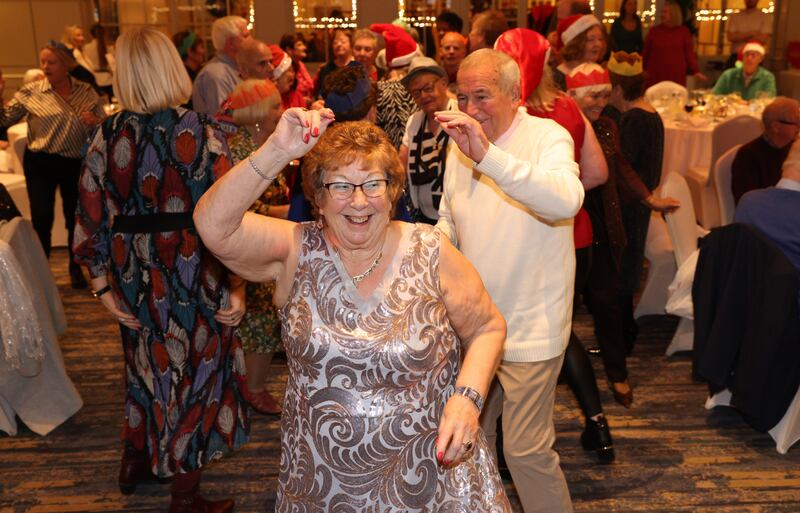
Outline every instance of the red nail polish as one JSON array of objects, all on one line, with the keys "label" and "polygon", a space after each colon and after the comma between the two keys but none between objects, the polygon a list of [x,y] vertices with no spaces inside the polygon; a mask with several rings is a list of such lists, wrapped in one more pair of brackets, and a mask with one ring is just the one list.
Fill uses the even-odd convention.
[{"label": "red nail polish", "polygon": [[438,461],[442,461],[443,456],[443,452],[441,451],[437,453],[437,459]]},{"label": "red nail polish", "polygon": [[305,134],[304,139],[303,137],[304,143],[308,143],[309,142],[309,138],[310,138],[309,134]]},{"label": "red nail polish", "polygon": [[315,137],[317,137],[319,134],[319,130],[318,128],[314,128],[313,135]]},{"label": "red nail polish", "polygon": [[450,460],[446,460],[442,462],[444,463],[442,464],[446,465],[450,465],[451,461]]}]

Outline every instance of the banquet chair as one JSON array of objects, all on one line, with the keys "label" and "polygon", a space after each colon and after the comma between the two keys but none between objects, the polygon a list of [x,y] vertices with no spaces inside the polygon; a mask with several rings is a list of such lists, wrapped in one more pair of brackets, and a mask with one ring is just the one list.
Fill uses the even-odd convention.
[{"label": "banquet chair", "polygon": [[[675,267],[679,268],[691,255],[698,247],[697,240],[709,232],[696,224],[691,193],[684,177],[677,173],[673,172],[668,174],[661,187],[661,193],[663,197],[672,197],[678,200],[681,205],[677,210],[664,215],[668,231],[674,250]],[[677,329],[666,351],[666,355],[670,356],[676,352],[692,350],[694,330],[693,320],[683,317],[679,321]]]},{"label": "banquet chair", "polygon": [[[691,192],[697,219],[703,228],[710,229],[721,225],[719,208],[714,177],[709,167],[690,167],[685,176]],[[760,120],[748,115],[741,115],[723,121],[713,129],[711,155],[709,166],[713,166],[730,148],[749,142],[761,135],[763,131],[763,126]]]},{"label": "banquet chair", "polygon": [[723,226],[733,222],[735,207],[735,203],[732,191],[731,176],[731,167],[737,153],[741,145],[736,145],[724,153],[717,161],[714,166],[713,177],[716,190],[717,199],[719,206],[720,225]]},{"label": "banquet chair", "polygon": [[668,297],[668,287],[674,278],[677,270],[672,245],[665,222],[660,214],[653,213],[650,218],[645,247],[645,256],[649,263],[648,271],[645,283],[634,313],[634,319],[647,315],[663,315]]},{"label": "banquet chair", "polygon": [[663,81],[649,87],[645,92],[645,99],[651,104],[660,102],[662,97],[665,96],[671,97],[673,93],[678,93],[684,105],[688,100],[688,91],[686,87],[671,81]]},{"label": "banquet chair", "polygon": [[20,174],[24,174],[24,170],[23,165],[24,155],[27,145],[27,137],[22,137],[14,140],[10,149],[14,158],[11,159],[11,165],[9,171]]}]

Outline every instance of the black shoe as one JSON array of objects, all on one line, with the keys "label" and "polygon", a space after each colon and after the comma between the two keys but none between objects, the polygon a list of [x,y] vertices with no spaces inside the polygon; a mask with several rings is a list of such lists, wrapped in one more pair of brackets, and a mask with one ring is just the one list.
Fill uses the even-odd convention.
[{"label": "black shoe", "polygon": [[80,266],[74,265],[70,265],[69,270],[71,285],[72,289],[85,289],[88,287],[88,283],[84,277]]},{"label": "black shoe", "polygon": [[604,464],[609,464],[615,461],[615,455],[613,447],[613,442],[606,418],[604,416],[595,421],[587,417],[585,430],[583,432],[580,439],[582,445],[585,450],[594,450],[596,453],[600,462]]}]

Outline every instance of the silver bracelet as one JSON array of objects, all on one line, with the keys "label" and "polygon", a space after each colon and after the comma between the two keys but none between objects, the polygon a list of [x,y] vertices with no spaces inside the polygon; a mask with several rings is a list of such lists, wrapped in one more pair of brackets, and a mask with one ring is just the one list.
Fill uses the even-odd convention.
[{"label": "silver bracelet", "polygon": [[248,161],[253,170],[261,177],[265,180],[270,181],[274,180],[274,177],[272,178],[269,177],[260,170],[255,164],[252,158],[252,154],[247,156],[248,160]]},{"label": "silver bracelet", "polygon": [[474,403],[478,410],[479,414],[481,413],[484,402],[484,400],[480,393],[476,390],[470,387],[466,386],[460,386],[455,389],[455,394],[464,396],[469,399]]}]

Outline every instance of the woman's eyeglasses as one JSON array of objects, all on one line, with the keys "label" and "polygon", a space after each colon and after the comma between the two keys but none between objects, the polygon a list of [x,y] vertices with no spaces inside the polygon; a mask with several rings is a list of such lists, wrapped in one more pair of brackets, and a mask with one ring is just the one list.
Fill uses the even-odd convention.
[{"label": "woman's eyeglasses", "polygon": [[355,184],[348,182],[332,182],[323,184],[333,199],[342,200],[349,199],[353,194],[356,188],[360,188],[365,196],[373,198],[382,196],[386,192],[389,181],[388,179],[377,179],[367,181],[361,184]]}]

